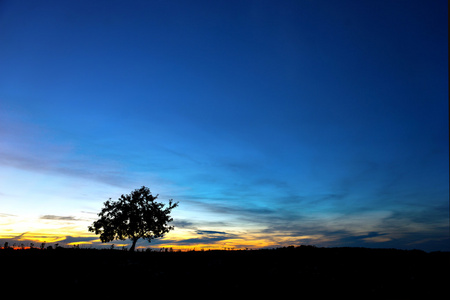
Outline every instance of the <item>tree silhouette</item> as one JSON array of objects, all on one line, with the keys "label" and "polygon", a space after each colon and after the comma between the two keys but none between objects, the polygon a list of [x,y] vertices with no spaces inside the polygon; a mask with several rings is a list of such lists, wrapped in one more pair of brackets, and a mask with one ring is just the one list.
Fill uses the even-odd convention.
[{"label": "tree silhouette", "polygon": [[104,203],[104,207],[98,215],[100,218],[87,228],[96,234],[100,234],[100,239],[103,243],[118,239],[121,240],[132,239],[132,245],[129,251],[134,251],[138,239],[143,238],[149,242],[153,239],[162,237],[175,227],[167,225],[173,220],[170,215],[172,209],[178,206],[178,202],[173,203],[171,198],[167,207],[162,203],[156,202],[158,195],[153,196],[148,187],[143,186],[139,189],[136,189],[129,194],[123,195],[116,201],[111,201],[111,198]]}]

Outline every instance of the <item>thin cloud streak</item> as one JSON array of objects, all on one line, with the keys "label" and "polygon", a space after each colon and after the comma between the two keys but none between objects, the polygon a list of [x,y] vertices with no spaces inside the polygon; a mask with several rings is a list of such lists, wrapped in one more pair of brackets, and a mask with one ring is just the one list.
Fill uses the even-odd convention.
[{"label": "thin cloud streak", "polygon": [[84,221],[84,220],[77,218],[73,216],[65,216],[49,215],[46,215],[42,216],[38,219],[44,220],[48,220],[65,221]]},{"label": "thin cloud streak", "polygon": [[124,173],[119,166],[117,168],[117,163],[101,164],[86,160],[79,159],[75,160],[71,159],[55,159],[54,157],[60,156],[59,153],[50,152],[46,152],[45,155],[34,155],[14,153],[5,152],[1,151],[0,165],[41,173],[46,173],[57,174],[61,176],[66,176],[92,180],[116,186],[123,186],[124,181],[126,181],[126,177],[123,176]]}]

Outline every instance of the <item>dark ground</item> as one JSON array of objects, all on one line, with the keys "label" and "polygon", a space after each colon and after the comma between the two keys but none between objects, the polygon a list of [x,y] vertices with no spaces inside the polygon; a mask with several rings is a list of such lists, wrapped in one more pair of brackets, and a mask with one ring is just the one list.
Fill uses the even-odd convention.
[{"label": "dark ground", "polygon": [[347,298],[407,299],[411,297],[441,298],[449,293],[450,273],[450,252],[438,252],[428,253],[416,250],[408,251],[389,249],[345,248],[317,248],[309,246],[302,246],[265,250],[231,251],[164,252],[141,252],[133,253],[117,250],[73,249],[41,250],[37,249],[25,250],[0,250],[0,268],[2,291],[13,290],[20,296],[27,292],[52,291],[66,297],[76,293],[111,295],[120,294],[129,296],[133,294],[152,298],[159,293],[165,294],[164,299],[171,296],[197,296],[201,298],[223,297],[244,298],[249,295],[252,300],[262,295],[271,298],[287,297],[292,298],[317,298],[343,296]]}]

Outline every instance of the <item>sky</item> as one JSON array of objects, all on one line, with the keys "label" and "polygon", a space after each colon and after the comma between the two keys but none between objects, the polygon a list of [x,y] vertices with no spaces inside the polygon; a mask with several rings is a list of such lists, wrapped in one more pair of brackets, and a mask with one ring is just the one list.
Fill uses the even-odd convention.
[{"label": "sky", "polygon": [[[450,251],[449,224],[448,1],[309,1],[83,1],[5,1],[0,2],[0,244],[58,243],[65,246],[102,247],[100,240],[86,229],[95,220],[105,201],[146,185],[161,202],[180,201],[173,214],[175,229],[160,240],[137,242],[140,247],[157,247],[225,249],[266,248],[301,245],[418,249],[429,251]],[[126,247],[130,241],[115,241],[104,246]]]}]

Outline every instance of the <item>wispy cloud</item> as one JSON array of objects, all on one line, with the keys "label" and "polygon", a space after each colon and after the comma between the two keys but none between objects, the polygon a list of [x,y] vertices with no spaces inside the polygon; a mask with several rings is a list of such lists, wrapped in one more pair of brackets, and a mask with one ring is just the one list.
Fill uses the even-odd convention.
[{"label": "wispy cloud", "polygon": [[200,236],[196,238],[191,238],[180,240],[175,242],[175,244],[182,245],[189,245],[191,246],[197,244],[208,244],[212,245],[218,242],[231,239],[238,237],[237,236],[233,234],[224,232],[218,233],[206,233],[202,232],[204,233],[196,233]]},{"label": "wispy cloud", "polygon": [[66,236],[65,238],[57,242],[65,244],[84,243],[89,243],[91,242],[100,239],[97,237],[80,237]]},{"label": "wispy cloud", "polygon": [[0,213],[0,217],[16,217],[17,215],[2,213]]},{"label": "wispy cloud", "polygon": [[41,174],[51,174],[78,178],[84,180],[89,180],[116,186],[123,186],[127,181],[124,170],[125,166],[118,157],[122,154],[104,150],[101,156],[94,150],[98,148],[102,149],[109,146],[98,140],[90,141],[87,146],[83,136],[72,133],[63,132],[49,126],[42,125],[38,126],[30,121],[30,117],[25,112],[20,113],[13,110],[1,111],[2,130],[0,130],[0,137],[2,141],[0,145],[0,166],[10,167],[35,172]]},{"label": "wispy cloud", "polygon": [[[291,202],[287,201],[284,206],[263,207],[244,202],[239,205],[235,202],[228,203],[224,200],[209,201],[202,199],[188,200],[206,211],[215,214],[215,220],[229,220],[230,216],[233,221],[243,224],[242,228],[248,228],[245,232],[235,233],[234,239],[249,240],[251,236],[256,239],[268,241],[271,246],[283,246],[290,243],[295,244],[311,243],[321,246],[361,246],[370,247],[419,248],[429,250],[437,249],[433,245],[444,245],[448,232],[448,206],[444,205],[437,207],[425,203],[421,205],[411,206],[397,206],[388,202],[380,208],[369,202],[365,202],[360,205],[353,205],[346,209],[339,208],[339,204],[344,205],[350,195],[344,194],[337,195],[332,194],[316,197],[321,202],[320,197],[326,197],[328,206],[314,206],[315,201],[310,201],[302,196]],[[224,232],[233,226],[228,222],[223,222],[222,226],[213,227]],[[192,239],[188,242],[202,241],[201,237]],[[200,222],[195,228],[206,228]]]},{"label": "wispy cloud", "polygon": [[66,221],[79,221],[81,220],[73,216],[65,216],[49,215],[45,215],[40,217],[41,220],[49,220]]},{"label": "wispy cloud", "polygon": [[52,151],[47,152],[44,154],[10,152],[0,148],[0,165],[22,169],[40,173],[47,173],[79,178],[85,180],[91,180],[116,186],[122,186],[126,179],[121,171],[121,167],[116,162],[98,161],[93,161],[83,158],[73,159],[75,158],[59,158],[62,154]]},{"label": "wispy cloud", "polygon": [[179,228],[195,228],[195,224],[194,222],[183,219],[177,219],[179,220],[175,220],[171,223],[174,227]]}]

